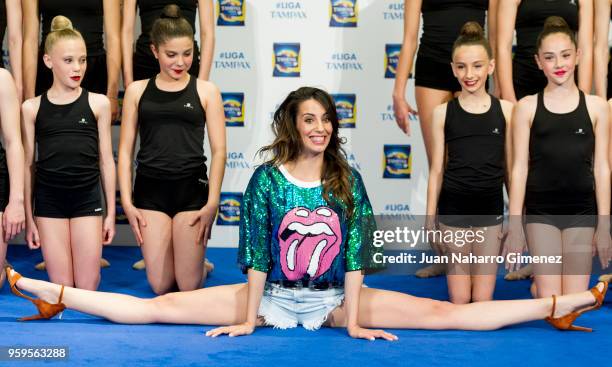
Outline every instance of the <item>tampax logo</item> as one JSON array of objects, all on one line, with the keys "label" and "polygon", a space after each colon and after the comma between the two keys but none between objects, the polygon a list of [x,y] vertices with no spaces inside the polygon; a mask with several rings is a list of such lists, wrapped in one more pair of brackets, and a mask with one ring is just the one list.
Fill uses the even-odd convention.
[{"label": "tampax logo", "polygon": [[359,161],[357,160],[356,155],[352,152],[347,152],[346,158],[349,165],[349,166],[353,168],[359,172],[361,172],[361,165]]},{"label": "tampax logo", "polygon": [[242,202],[243,194],[236,192],[222,192],[220,195],[220,201],[216,225],[225,225],[238,226],[240,221],[240,210]]},{"label": "tampax logo", "polygon": [[218,17],[217,21],[217,25],[222,26],[244,26],[245,22],[245,10],[246,0],[218,0],[217,7]]},{"label": "tampax logo", "polygon": [[307,14],[301,1],[277,1],[273,9],[270,14],[272,19],[279,19],[296,20],[307,19]]},{"label": "tampax logo", "polygon": [[224,110],[226,125],[228,127],[244,127],[245,120],[244,119],[244,93],[222,93],[222,98]]},{"label": "tampax logo", "polygon": [[384,61],[385,68],[385,78],[395,78],[396,74],[397,66],[399,61],[399,57],[401,49],[401,44],[385,44],[385,63]]},{"label": "tampax logo", "polygon": [[339,123],[340,128],[356,128],[356,94],[333,94],[332,96],[335,102]]},{"label": "tampax logo", "polygon": [[[396,117],[393,109],[393,105],[389,104],[388,104],[384,110],[384,111],[380,112],[380,117],[381,121],[385,122],[389,121],[394,122],[396,121]],[[411,121],[418,122],[418,116],[415,114],[408,114],[408,120]]]},{"label": "tampax logo", "polygon": [[300,77],[301,67],[300,43],[273,43],[273,77]]},{"label": "tampax logo", "polygon": [[357,0],[330,0],[330,27],[357,27],[358,13]]},{"label": "tampax logo", "polygon": [[243,51],[224,51],[219,53],[217,58],[214,62],[215,69],[232,70],[251,70],[251,64],[245,55]]},{"label": "tampax logo", "polygon": [[389,21],[400,20],[404,20],[404,1],[393,1],[386,6],[383,11],[383,20]]},{"label": "tampax logo", "polygon": [[391,178],[406,179],[411,177],[411,145],[384,145],[383,172],[383,178]]},{"label": "tampax logo", "polygon": [[250,169],[251,167],[250,163],[244,158],[244,152],[237,152],[231,151],[227,153],[226,162],[226,169]]},{"label": "tampax logo", "polygon": [[332,71],[340,70],[347,71],[352,70],[357,71],[361,71],[364,69],[363,65],[360,61],[356,53],[352,52],[347,52],[343,53],[332,53],[330,60],[325,62],[327,70],[334,70]]}]

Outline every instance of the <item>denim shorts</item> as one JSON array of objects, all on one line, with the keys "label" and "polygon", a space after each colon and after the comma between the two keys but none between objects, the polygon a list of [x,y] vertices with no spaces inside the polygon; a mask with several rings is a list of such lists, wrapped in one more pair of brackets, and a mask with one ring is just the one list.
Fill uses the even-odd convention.
[{"label": "denim shorts", "polygon": [[264,324],[276,328],[285,329],[297,327],[299,323],[307,330],[318,330],[327,319],[329,314],[337,307],[341,305],[344,299],[344,288],[332,288],[325,290],[315,290],[308,288],[285,288],[277,284],[270,283],[266,283],[264,293],[259,308],[258,315],[264,318]]}]

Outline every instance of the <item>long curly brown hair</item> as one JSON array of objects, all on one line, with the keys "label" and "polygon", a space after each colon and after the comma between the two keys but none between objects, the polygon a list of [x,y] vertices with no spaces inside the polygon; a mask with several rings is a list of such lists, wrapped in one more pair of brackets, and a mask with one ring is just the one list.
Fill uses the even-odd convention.
[{"label": "long curly brown hair", "polygon": [[269,145],[265,146],[259,150],[260,155],[271,152],[272,156],[266,163],[276,166],[296,160],[302,148],[302,142],[297,127],[297,113],[301,103],[308,100],[314,100],[320,103],[325,110],[333,128],[329,144],[324,152],[324,161],[322,175],[323,197],[330,204],[336,202],[345,208],[349,217],[353,214],[354,204],[351,188],[353,183],[353,178],[350,167],[346,158],[346,153],[342,146],[346,139],[339,137],[339,123],[337,113],[333,99],[328,93],[320,89],[311,87],[302,87],[290,93],[274,113],[272,128],[275,135],[274,141]]}]

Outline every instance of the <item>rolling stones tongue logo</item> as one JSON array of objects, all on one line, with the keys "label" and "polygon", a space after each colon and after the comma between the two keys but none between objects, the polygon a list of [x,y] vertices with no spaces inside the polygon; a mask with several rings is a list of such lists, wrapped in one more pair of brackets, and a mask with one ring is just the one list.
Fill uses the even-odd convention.
[{"label": "rolling stones tongue logo", "polygon": [[342,237],[338,215],[330,208],[321,206],[312,211],[303,207],[294,208],[285,215],[280,225],[278,233],[280,248],[280,261],[283,272],[288,280],[295,281],[303,278],[306,273],[314,280],[327,271],[340,251],[340,245]]}]

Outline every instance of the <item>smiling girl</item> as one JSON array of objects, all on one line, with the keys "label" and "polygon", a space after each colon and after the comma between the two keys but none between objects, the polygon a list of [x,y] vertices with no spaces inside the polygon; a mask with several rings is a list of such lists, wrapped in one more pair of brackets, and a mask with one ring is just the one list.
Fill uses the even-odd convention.
[{"label": "smiling girl", "polygon": [[[453,47],[453,71],[462,89],[457,98],[439,106],[434,109],[432,158],[429,179],[427,214],[430,219],[427,226],[434,227],[432,221],[437,212],[441,230],[464,231],[467,227],[485,233],[484,240],[477,242],[476,240],[461,246],[451,243],[443,244],[447,253],[474,254],[478,256],[499,255],[501,226],[503,218],[503,190],[506,162],[510,156],[509,151],[510,145],[506,132],[509,125],[513,106],[510,102],[499,100],[486,92],[486,80],[494,71],[494,62],[489,44],[480,25],[475,22],[468,22],[463,27]],[[492,299],[497,271],[497,264],[449,264],[447,275],[450,300],[454,303],[465,303]]]},{"label": "smiling girl", "polygon": [[[100,279],[100,261],[103,244],[111,243],[115,230],[115,166],[112,153],[110,124],[111,120],[110,102],[106,96],[89,92],[80,86],[88,64],[85,43],[80,33],[74,29],[68,17],[58,16],[53,19],[50,32],[45,41],[44,64],[53,72],[53,86],[40,96],[26,101],[22,106],[25,158],[25,204],[27,220],[27,242],[31,249],[41,247],[50,279],[56,283],[87,289],[96,289]],[[101,177],[106,201],[106,217],[102,220],[103,210],[100,188]],[[38,159],[33,163],[37,152]]]},{"label": "smiling girl", "polygon": [[[153,23],[151,34],[151,49],[158,61],[160,72],[154,78],[132,82],[126,91],[120,137],[118,170],[122,204],[145,260],[148,281],[155,293],[164,294],[176,288],[185,291],[199,288],[207,273],[202,265],[207,243],[218,206],[226,156],[224,111],[219,89],[211,83],[188,74],[194,58],[194,36],[192,26],[181,15],[177,5],[169,5],[164,8],[162,16]],[[212,154],[212,163],[208,177],[203,145],[206,126]],[[137,158],[136,176],[132,192],[132,164],[137,132],[140,136],[140,148]]]},{"label": "smiling girl", "polygon": [[549,17],[537,41],[536,62],[548,81],[543,91],[520,100],[515,111],[513,125],[513,161],[510,197],[510,230],[505,253],[522,252],[524,245],[521,216],[525,206],[527,239],[530,255],[563,255],[563,264],[533,264],[538,298],[581,291],[588,287],[591,271],[592,256],[597,251],[603,269],[609,264],[612,253],[610,234],[610,173],[608,161],[609,122],[607,104],[602,98],[585,94],[576,86],[574,74],[581,56],[574,33],[561,17]]}]

